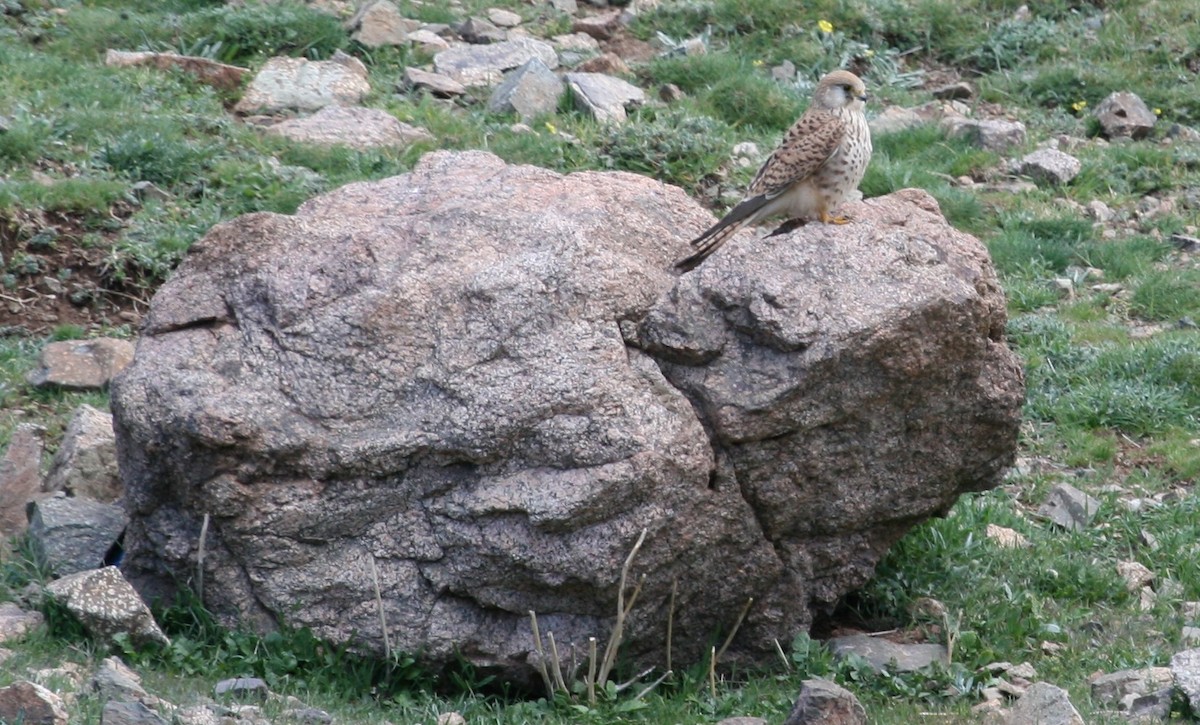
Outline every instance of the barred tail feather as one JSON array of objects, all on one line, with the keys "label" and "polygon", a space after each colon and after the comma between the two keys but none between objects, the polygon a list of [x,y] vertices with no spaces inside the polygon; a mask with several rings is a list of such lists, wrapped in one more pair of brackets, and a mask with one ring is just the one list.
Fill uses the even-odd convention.
[{"label": "barred tail feather", "polygon": [[696,252],[676,263],[675,267],[684,272],[694,269],[742,228],[754,222],[768,201],[766,195],[760,195],[741,202],[717,223],[691,242],[692,246],[697,248]]}]

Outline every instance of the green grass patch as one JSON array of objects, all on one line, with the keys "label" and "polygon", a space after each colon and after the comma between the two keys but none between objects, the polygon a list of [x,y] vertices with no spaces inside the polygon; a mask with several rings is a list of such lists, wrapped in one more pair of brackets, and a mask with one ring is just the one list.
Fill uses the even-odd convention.
[{"label": "green grass patch", "polygon": [[1185,317],[1200,317],[1200,269],[1170,269],[1151,271],[1141,278],[1134,292],[1131,302],[1131,311],[1139,317],[1154,321],[1175,321]]}]

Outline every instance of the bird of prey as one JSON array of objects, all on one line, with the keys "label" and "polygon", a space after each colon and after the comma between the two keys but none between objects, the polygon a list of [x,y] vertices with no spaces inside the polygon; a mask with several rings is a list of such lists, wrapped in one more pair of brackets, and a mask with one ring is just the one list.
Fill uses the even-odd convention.
[{"label": "bird of prey", "polygon": [[778,148],[767,158],[751,183],[745,198],[717,223],[691,242],[696,252],[675,264],[682,272],[694,269],[740,229],[770,217],[783,214],[792,219],[818,219],[823,223],[846,224],[849,219],[831,214],[857,188],[863,177],[872,152],[870,133],[865,114],[866,89],[862,80],[848,71],[838,70],[823,76],[816,87],[811,105],[786,133]]}]

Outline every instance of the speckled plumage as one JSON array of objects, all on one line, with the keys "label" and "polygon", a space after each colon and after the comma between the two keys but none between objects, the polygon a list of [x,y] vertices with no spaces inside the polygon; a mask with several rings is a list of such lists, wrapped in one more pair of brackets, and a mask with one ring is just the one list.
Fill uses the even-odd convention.
[{"label": "speckled plumage", "polygon": [[834,71],[821,79],[814,93],[812,104],[787,132],[777,149],[768,157],[749,186],[746,197],[716,224],[691,242],[697,252],[675,264],[682,271],[694,269],[743,227],[777,215],[786,215],[790,218],[817,219],[825,223],[847,223],[847,219],[830,215],[832,211],[849,197],[861,181],[870,159],[872,148],[869,129],[864,111],[867,97],[865,86],[857,76],[846,71]]}]

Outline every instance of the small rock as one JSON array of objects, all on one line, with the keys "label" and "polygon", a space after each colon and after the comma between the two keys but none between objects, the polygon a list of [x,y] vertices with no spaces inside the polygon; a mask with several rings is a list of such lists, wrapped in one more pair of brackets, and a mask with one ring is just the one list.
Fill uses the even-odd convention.
[{"label": "small rock", "polygon": [[106,657],[93,676],[91,682],[92,689],[104,700],[127,701],[134,701],[146,698],[148,694],[141,684],[140,677],[130,669],[117,657]]},{"label": "small rock", "polygon": [[577,0],[548,0],[551,7],[558,11],[569,15],[573,15],[578,12]]},{"label": "small rock", "polygon": [[334,718],[327,712],[318,708],[308,707],[303,707],[299,708],[293,708],[284,710],[282,714],[284,719],[308,725],[326,725],[334,722]]},{"label": "small rock", "polygon": [[1044,641],[1039,645],[1042,652],[1048,656],[1053,656],[1062,653],[1066,648],[1065,646],[1059,643],[1048,641]]},{"label": "small rock", "polygon": [[243,677],[222,680],[214,686],[214,694],[219,697],[224,696],[241,697],[252,696],[265,698],[270,692],[266,682],[259,678]]},{"label": "small rock", "polygon": [[1194,626],[1186,625],[1182,627],[1181,634],[1181,640],[1183,644],[1190,646],[1200,645],[1200,627]]},{"label": "small rock", "polygon": [[629,75],[633,72],[622,59],[614,53],[606,52],[585,61],[576,68],[577,72]]},{"label": "small rock", "polygon": [[48,343],[42,351],[39,362],[39,367],[28,374],[27,382],[34,387],[45,388],[59,387],[76,390],[97,390],[105,388],[114,376],[133,360],[134,345],[126,340],[111,338],[97,338],[89,340],[74,340]]},{"label": "small rock", "polygon": [[466,725],[466,720],[461,714],[455,711],[444,713],[439,715],[436,721],[437,725]]},{"label": "small rock", "polygon": [[1094,114],[1099,121],[1105,136],[1111,139],[1126,137],[1141,139],[1149,135],[1157,121],[1157,117],[1136,94],[1129,92],[1114,92],[1107,97],[1096,107]]},{"label": "small rock", "polygon": [[179,709],[175,713],[175,719],[179,725],[228,725],[208,706],[198,705]]},{"label": "small rock", "polygon": [[141,702],[134,701],[130,702],[110,701],[103,705],[100,725],[167,725],[167,721]]},{"label": "small rock", "polygon": [[735,166],[743,168],[759,166],[763,159],[760,149],[754,142],[742,142],[735,145],[731,152],[731,158]]},{"label": "small rock", "polygon": [[459,35],[466,41],[473,44],[488,44],[504,42],[507,38],[506,32],[489,21],[481,18],[472,17],[455,27]]},{"label": "small rock", "polygon": [[1055,185],[1062,185],[1068,183],[1080,172],[1082,165],[1078,159],[1070,155],[1054,149],[1040,149],[1023,157],[1019,163],[1019,172],[1036,180]]},{"label": "small rock", "polygon": [[1111,705],[1117,704],[1128,695],[1147,695],[1172,686],[1173,678],[1170,668],[1166,667],[1148,667],[1150,668],[1123,670],[1090,678],[1091,695],[1093,699],[1102,704]]},{"label": "small rock", "polygon": [[403,87],[409,89],[421,89],[426,90],[436,96],[446,98],[462,95],[467,92],[467,87],[461,83],[443,74],[430,72],[414,67],[407,67],[404,74]]},{"label": "small rock", "polygon": [[1105,294],[1115,295],[1125,290],[1124,285],[1117,283],[1102,283],[1100,284],[1093,285],[1089,288],[1093,291]]},{"label": "small rock", "polygon": [[970,83],[963,81],[939,87],[932,91],[933,97],[942,100],[966,100],[974,97],[975,93],[974,87]]},{"label": "small rock", "polygon": [[862,634],[832,638],[828,643],[831,652],[839,659],[853,653],[863,658],[877,671],[890,670],[896,672],[910,672],[920,670],[936,662],[946,665],[948,654],[944,645],[936,644],[897,644],[885,639]]},{"label": "small rock", "polygon": [[585,33],[599,40],[609,40],[621,26],[621,17],[622,11],[618,9],[578,19],[573,23],[572,32]]},{"label": "small rock", "polygon": [[1012,699],[1017,699],[1024,695],[1028,689],[1028,685],[1015,683],[1003,678],[997,678],[994,686],[998,691]]},{"label": "small rock", "polygon": [[420,28],[420,22],[403,16],[395,4],[387,0],[376,0],[363,3],[358,10],[344,26],[352,32],[352,39],[368,47],[375,47],[401,45],[409,39],[408,34]]},{"label": "small rock", "polygon": [[563,51],[571,51],[581,53],[598,53],[600,49],[599,42],[593,37],[585,33],[572,33],[570,34],[558,35],[553,37],[553,42],[556,47]]},{"label": "small rock", "polygon": [[995,542],[1001,548],[1009,549],[1014,548],[1021,548],[1029,546],[1028,540],[1021,534],[1013,529],[999,526],[994,524],[987,524],[985,531],[985,536]]},{"label": "small rock", "polygon": [[1200,602],[1194,601],[1187,601],[1182,603],[1181,611],[1185,621],[1192,624],[1200,624]]},{"label": "small rock", "polygon": [[42,435],[44,431],[40,426],[26,423],[18,425],[13,431],[3,458],[0,462],[0,541],[25,531],[27,524],[26,508],[29,503],[43,496],[40,492],[42,485],[40,467],[43,450]]},{"label": "small rock", "polygon": [[151,201],[163,202],[171,200],[174,197],[168,192],[148,181],[138,181],[131,186],[130,190],[133,195],[139,202],[144,203]]},{"label": "small rock", "polygon": [[499,113],[516,112],[524,121],[539,115],[552,113],[557,109],[560,99],[565,92],[565,87],[561,79],[538,58],[532,58],[520,67],[507,75],[504,80],[493,92],[486,106],[490,112]]},{"label": "small rock", "polygon": [[11,602],[1,602],[0,607],[0,643],[4,643],[17,641],[44,624],[44,616],[38,611],[26,611],[16,604]]},{"label": "small rock", "polygon": [[102,640],[111,640],[118,633],[128,634],[135,642],[154,642],[169,645],[169,640],[161,631],[144,602],[116,567],[108,566],[102,568],[69,575],[49,583],[46,588],[47,592],[67,607],[93,636]]},{"label": "small rock", "polygon": [[542,41],[531,38],[516,38],[507,41],[486,45],[471,45],[451,48],[437,54],[434,58],[434,70],[467,86],[489,86],[501,81],[504,72],[520,66],[536,56],[550,69],[558,68],[558,58],[552,46]]},{"label": "small rock", "polygon": [[579,106],[600,122],[623,122],[627,117],[626,106],[640,104],[645,101],[645,94],[641,89],[621,79],[601,74],[589,73],[567,73],[566,82]]},{"label": "small rock", "polygon": [[128,517],[120,507],[81,497],[56,496],[35,502],[30,508],[29,521],[29,536],[37,556],[51,571],[60,576],[103,566],[108,555],[128,523]]},{"label": "small rock", "polygon": [[659,98],[663,101],[669,104],[678,102],[686,98],[686,95],[678,85],[668,83],[661,86],[658,91]]},{"label": "small rock", "polygon": [[768,721],[762,718],[743,716],[736,716],[727,718],[717,722],[716,725],[769,725]]},{"label": "small rock", "polygon": [[1026,141],[1026,126],[1018,121],[992,120],[977,120],[954,116],[943,118],[942,124],[949,136],[966,138],[972,143],[984,149],[1001,153]]},{"label": "small rock", "polygon": [[406,41],[428,54],[433,54],[450,48],[449,42],[435,33],[427,29],[422,28],[414,31],[407,34]]},{"label": "small rock", "polygon": [[1085,207],[1089,216],[1096,221],[1102,223],[1106,223],[1112,220],[1116,214],[1105,202],[1098,200],[1091,200]]},{"label": "small rock", "polygon": [[1038,509],[1038,515],[1045,517],[1057,525],[1070,530],[1082,529],[1089,525],[1099,509],[1101,503],[1096,499],[1068,484],[1063,483],[1055,486],[1051,491],[1047,499]]},{"label": "small rock", "polygon": [[315,111],[330,105],[357,105],[370,91],[366,67],[359,60],[337,50],[329,61],[311,61],[304,58],[276,57],[269,59],[252,81],[241,99],[234,107],[234,111],[241,114],[260,113],[274,113],[287,110]]},{"label": "small rock", "polygon": [[382,109],[345,106],[329,106],[308,117],[285,120],[267,128],[268,132],[299,142],[323,146],[343,146],[363,150],[378,148],[406,148],[419,141],[433,141],[434,137],[426,130],[403,123]]},{"label": "small rock", "polygon": [[895,106],[890,106],[873,118],[869,119],[869,126],[873,136],[892,133],[916,127],[924,124],[928,121],[912,109]]},{"label": "small rock", "polygon": [[1012,677],[1031,681],[1037,679],[1038,674],[1035,668],[1029,662],[1023,662],[1007,669],[1007,674]]},{"label": "small rock", "polygon": [[854,694],[831,681],[821,678],[813,678],[804,681],[800,693],[783,725],[866,725],[867,719],[865,710]]},{"label": "small rock", "polygon": [[910,615],[917,619],[922,619],[928,621],[940,621],[945,617],[947,610],[945,604],[938,600],[930,597],[919,597],[910,605],[909,610]]},{"label": "small rock", "polygon": [[1176,688],[1184,694],[1193,711],[1200,711],[1200,649],[1189,649],[1178,652],[1171,658],[1170,669]]},{"label": "small rock", "polygon": [[6,687],[0,688],[0,722],[27,725],[67,725],[69,716],[60,697],[42,686],[28,681],[20,681]]},{"label": "small rock", "polygon": [[110,49],[106,51],[105,64],[111,67],[126,67],[149,66],[164,70],[175,69],[196,77],[200,82],[221,90],[235,90],[239,88],[245,76],[250,73],[250,69],[221,63],[206,58],[180,55],[172,53],[139,52],[129,52]]},{"label": "small rock", "polygon": [[1050,285],[1058,294],[1062,299],[1070,299],[1074,297],[1074,281],[1068,277],[1058,277],[1050,280]]},{"label": "small rock", "polygon": [[504,28],[512,28],[521,25],[523,20],[520,15],[512,11],[499,8],[489,8],[487,11],[488,20],[496,26]]},{"label": "small rock", "polygon": [[779,65],[771,68],[770,74],[773,80],[784,83],[789,83],[795,80],[796,76],[796,66],[789,60],[785,60]]},{"label": "small rock", "polygon": [[46,492],[64,491],[74,496],[86,497],[104,503],[113,503],[122,497],[123,489],[117,464],[112,415],[84,403],[74,411],[60,446],[54,457],[43,487]]},{"label": "small rock", "polygon": [[1131,592],[1135,592],[1148,585],[1153,581],[1154,576],[1153,572],[1139,562],[1133,561],[1118,562],[1116,567],[1119,574],[1125,582],[1127,589]]},{"label": "small rock", "polygon": [[1004,722],[1008,725],[1030,725],[1034,723],[1038,725],[1085,725],[1084,721],[1069,699],[1067,692],[1061,688],[1048,683],[1036,683],[1029,687],[1006,716]]}]

